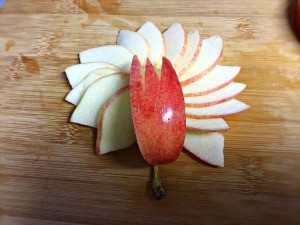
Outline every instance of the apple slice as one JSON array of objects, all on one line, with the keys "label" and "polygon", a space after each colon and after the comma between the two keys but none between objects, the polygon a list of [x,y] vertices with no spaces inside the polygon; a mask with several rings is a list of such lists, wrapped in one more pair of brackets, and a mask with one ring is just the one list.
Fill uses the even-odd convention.
[{"label": "apple slice", "polygon": [[81,63],[96,62],[104,62],[112,64],[118,67],[123,71],[127,73],[130,73],[130,67],[133,56],[133,53],[131,52],[126,48],[122,46],[118,45],[107,45],[86,50],[79,53],[80,61]]},{"label": "apple slice", "polygon": [[187,131],[186,134],[184,144],[184,148],[202,160],[208,163],[219,167],[223,167],[224,165],[224,156],[223,152],[224,144],[224,138],[222,134],[218,133],[200,133],[189,131]]},{"label": "apple slice", "polygon": [[237,76],[240,70],[240,67],[236,66],[221,66],[217,65],[212,71],[200,79],[186,86],[183,86],[182,89],[185,97],[197,96],[202,95],[208,94],[218,90],[226,86],[233,81],[236,76]]},{"label": "apple slice", "polygon": [[199,30],[192,30],[187,33],[187,43],[186,52],[183,58],[175,69],[178,75],[178,76],[182,76],[195,62],[200,52],[202,41],[201,37],[198,31]]},{"label": "apple slice", "polygon": [[184,108],[184,101],[180,84],[175,71],[172,66],[169,60],[164,57],[162,63],[161,74],[160,78],[149,60],[146,61],[145,74],[142,74],[142,67],[136,55],[133,59],[130,80],[130,95],[131,101],[133,122],[138,144],[143,157],[148,163],[155,165],[170,163],[177,159],[182,149],[186,126],[186,120]]},{"label": "apple slice", "polygon": [[171,61],[172,65],[175,65],[180,62],[180,61],[183,57],[186,51],[187,39],[186,34],[181,24],[176,22],[166,30],[163,34],[166,46],[166,58],[167,58]]},{"label": "apple slice", "polygon": [[209,119],[200,119],[188,118],[187,116],[186,121],[187,130],[200,131],[224,131],[229,129],[229,127],[227,123],[221,118]]},{"label": "apple slice", "polygon": [[108,63],[98,62],[94,62],[92,63],[85,63],[73,65],[66,68],[65,71],[67,77],[69,82],[73,89],[80,81],[81,81],[92,71],[97,69],[101,69],[112,68],[117,69],[117,67],[113,65]]},{"label": "apple slice", "polygon": [[210,72],[218,63],[222,55],[223,46],[223,42],[221,37],[217,35],[214,35],[210,37],[203,40],[200,52],[195,62],[183,75],[179,77],[182,86],[183,86],[187,85],[197,80],[202,77],[206,74]]},{"label": "apple slice", "polygon": [[127,87],[122,88],[109,98],[103,106],[99,114],[98,127],[96,146],[96,153],[97,155],[106,153],[130,147],[136,140],[132,119],[130,100],[129,86],[125,86]]},{"label": "apple slice", "polygon": [[246,84],[240,83],[235,83],[233,82],[228,85],[214,92],[205,95],[189,97],[185,97],[185,106],[188,107],[204,107],[219,104],[223,102],[225,102],[234,98],[241,92],[246,88]]},{"label": "apple slice", "polygon": [[107,69],[98,69],[93,71],[89,73],[87,77],[81,81],[78,85],[69,92],[65,99],[67,101],[73,104],[74,105],[78,105],[78,104],[80,101],[85,92],[88,88],[91,85],[97,80],[105,76],[118,73],[121,74],[121,71],[117,69],[109,68],[105,68]]},{"label": "apple slice", "polygon": [[120,89],[128,85],[129,83],[129,75],[117,74],[108,75],[99,79],[88,88],[82,98],[80,102],[74,111],[71,117],[70,121],[76,123],[88,126],[97,128],[99,111],[104,103],[116,92]]},{"label": "apple slice", "polygon": [[244,103],[234,99],[227,101],[226,102],[211,106],[199,108],[191,107],[187,107],[185,108],[186,116],[191,118],[204,119],[215,118],[219,118],[236,114],[241,112],[249,108],[249,106]]},{"label": "apple slice", "polygon": [[159,29],[151,22],[145,22],[142,27],[141,26],[137,32],[139,34],[145,39],[148,44],[150,50],[150,54],[149,58],[153,65],[157,67],[160,67],[162,62],[162,58],[165,53],[165,48],[164,39]]},{"label": "apple slice", "polygon": [[139,59],[142,63],[144,65],[146,61],[146,59],[149,55],[149,47],[147,42],[146,41],[139,33],[128,30],[120,30],[118,34],[116,43],[119,45],[124,47],[131,51],[134,55],[137,55]]}]

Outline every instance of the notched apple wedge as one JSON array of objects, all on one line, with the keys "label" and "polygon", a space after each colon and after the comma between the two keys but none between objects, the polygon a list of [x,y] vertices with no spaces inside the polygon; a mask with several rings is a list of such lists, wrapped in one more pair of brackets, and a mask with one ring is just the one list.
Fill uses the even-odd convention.
[{"label": "notched apple wedge", "polygon": [[96,153],[97,155],[106,153],[130,147],[136,140],[132,119],[130,100],[129,86],[126,86],[118,91],[112,96],[108,99],[101,109],[99,114],[98,127],[96,146]]},{"label": "notched apple wedge", "polygon": [[130,79],[130,92],[133,122],[138,144],[143,157],[148,163],[156,165],[170,163],[177,159],[182,149],[186,127],[183,94],[176,73],[168,59],[164,58],[163,59],[161,71],[161,77],[157,74],[153,66],[149,60],[147,60],[145,69],[144,80],[142,77],[142,69],[141,64],[136,56],[133,58]]}]

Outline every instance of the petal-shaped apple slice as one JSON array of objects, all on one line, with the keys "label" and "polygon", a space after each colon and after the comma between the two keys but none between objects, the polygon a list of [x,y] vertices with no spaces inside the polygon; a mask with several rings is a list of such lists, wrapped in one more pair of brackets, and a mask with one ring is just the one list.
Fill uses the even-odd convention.
[{"label": "petal-shaped apple slice", "polygon": [[144,80],[143,78],[141,65],[137,57],[134,57],[132,64],[130,79],[130,94],[132,110],[132,116],[138,145],[145,160],[151,164],[156,165],[169,163],[177,159],[181,151],[184,140],[186,125],[186,120],[184,108],[184,100],[180,84],[176,73],[169,60],[164,57],[163,59],[160,78],[156,72],[150,61],[148,59],[145,68]]},{"label": "petal-shaped apple slice", "polygon": [[199,133],[195,132],[187,131],[185,137],[184,148],[202,160],[212,165],[218,166],[219,167],[223,167],[224,165],[224,156],[223,152],[224,144],[224,138],[222,134],[218,133]]},{"label": "petal-shaped apple slice", "polygon": [[80,101],[85,92],[88,88],[91,85],[97,80],[103,77],[111,74],[115,74],[117,73],[121,74],[121,71],[117,69],[111,68],[107,68],[105,69],[98,69],[93,71],[89,73],[87,77],[81,81],[78,85],[69,92],[65,99],[67,101],[73,104],[74,105],[78,105],[78,104]]},{"label": "petal-shaped apple slice", "polygon": [[144,65],[146,61],[146,59],[149,55],[149,47],[147,42],[146,41],[139,33],[128,30],[121,30],[118,34],[116,43],[119,45],[124,47],[131,51],[134,55],[137,55],[139,59],[142,63]]},{"label": "petal-shaped apple slice", "polygon": [[96,153],[97,155],[106,153],[130,147],[136,140],[132,119],[130,100],[129,86],[126,86],[118,91],[112,96],[108,99],[101,109],[99,114],[97,138],[96,145]]},{"label": "petal-shaped apple slice", "polygon": [[202,40],[198,30],[192,30],[187,33],[187,43],[186,52],[183,58],[178,64],[179,65],[175,67],[176,73],[177,71],[178,76],[182,76],[195,62],[200,52],[202,43]]},{"label": "petal-shaped apple slice", "polygon": [[187,116],[186,121],[187,130],[202,131],[224,131],[229,129],[229,127],[227,123],[221,118],[209,119],[200,119],[188,118]]},{"label": "petal-shaped apple slice", "polygon": [[233,82],[228,85],[214,92],[205,95],[189,97],[185,97],[185,106],[188,107],[204,107],[219,104],[226,101],[230,100],[234,98],[241,92],[245,89],[246,85],[247,84],[239,83],[235,83]]},{"label": "petal-shaped apple slice", "polygon": [[203,95],[216,91],[226,86],[231,83],[238,74],[240,70],[240,67],[236,66],[221,66],[217,65],[212,71],[200,79],[186,86],[183,86],[182,89],[185,97],[187,97]]},{"label": "petal-shaped apple slice", "polygon": [[166,46],[166,54],[165,56],[171,61],[172,65],[175,65],[180,62],[180,61],[183,57],[186,51],[187,39],[186,34],[181,24],[176,22],[166,30],[163,34]]},{"label": "petal-shaped apple slice", "polygon": [[79,53],[80,61],[81,63],[96,62],[104,62],[112,64],[118,67],[123,71],[127,73],[130,73],[130,67],[133,56],[133,53],[126,48],[122,46],[118,45],[107,45],[86,50]]},{"label": "petal-shaped apple slice", "polygon": [[187,107],[185,108],[186,116],[192,118],[202,119],[215,118],[220,118],[236,114],[241,112],[249,108],[249,106],[244,103],[234,99],[227,101],[226,102],[211,106],[199,108],[191,107]]},{"label": "petal-shaped apple slice", "polygon": [[69,82],[73,89],[80,81],[81,81],[92,71],[97,69],[101,69],[112,68],[117,69],[117,67],[109,63],[97,62],[94,62],[90,63],[85,63],[73,65],[66,68],[65,71],[67,77]]},{"label": "petal-shaped apple slice", "polygon": [[220,59],[222,55],[223,46],[223,42],[221,37],[217,35],[215,35],[210,37],[203,40],[202,43],[201,49],[196,61],[195,62],[183,75],[179,77],[182,86],[183,86],[187,85],[199,79],[209,72],[216,66]]},{"label": "petal-shaped apple slice", "polygon": [[98,124],[98,119],[99,111],[104,103],[116,92],[120,89],[128,85],[129,83],[129,75],[117,74],[108,75],[99,79],[88,88],[85,93],[80,102],[74,111],[71,117],[70,122],[72,122],[96,128]]},{"label": "petal-shaped apple slice", "polygon": [[150,54],[149,58],[153,65],[157,67],[160,67],[162,62],[162,58],[165,53],[165,48],[164,39],[161,32],[160,31],[152,22],[145,22],[142,27],[141,26],[137,32],[137,33],[141,35],[146,41],[147,42],[150,49]]}]

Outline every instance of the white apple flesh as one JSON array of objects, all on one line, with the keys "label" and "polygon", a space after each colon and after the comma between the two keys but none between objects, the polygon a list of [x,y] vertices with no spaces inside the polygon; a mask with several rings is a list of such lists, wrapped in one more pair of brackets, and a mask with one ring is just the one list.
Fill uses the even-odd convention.
[{"label": "white apple flesh", "polygon": [[98,118],[99,112],[103,104],[116,92],[120,89],[128,85],[129,83],[129,75],[117,74],[112,74],[114,75],[109,75],[101,78],[94,83],[87,89],[80,102],[74,111],[71,117],[70,121],[76,123],[88,126],[97,128],[98,124]]},{"label": "white apple flesh", "polygon": [[93,71],[89,73],[87,77],[81,81],[78,85],[69,92],[65,99],[67,101],[73,104],[74,105],[78,105],[78,104],[80,101],[86,90],[97,80],[105,76],[118,73],[121,74],[121,71],[117,69],[109,68],[105,68],[107,69],[98,69]]},{"label": "white apple flesh", "polygon": [[85,63],[73,65],[66,68],[65,71],[67,77],[69,82],[73,89],[80,81],[81,81],[92,71],[97,69],[101,69],[112,68],[116,69],[118,68],[114,65],[109,63],[97,62],[93,62],[91,63]]},{"label": "white apple flesh", "polygon": [[240,67],[236,66],[221,66],[217,65],[211,72],[207,74],[203,77],[186,86],[183,86],[182,88],[184,96],[187,97],[203,95],[216,91],[226,86],[234,80],[234,79],[238,74],[240,70]]},{"label": "white apple flesh", "polygon": [[186,34],[181,24],[179,23],[175,23],[167,29],[163,34],[166,46],[166,59],[167,57],[175,68],[176,64],[180,62],[180,61],[183,57],[186,51],[187,39]]},{"label": "white apple flesh", "polygon": [[146,22],[138,29],[137,33],[141,35],[146,41],[148,44],[150,51],[149,59],[155,67],[160,67],[162,62],[162,58],[165,53],[165,46],[164,39],[159,29],[151,22]]},{"label": "white apple flesh", "polygon": [[134,56],[132,52],[131,52],[126,48],[122,46],[118,45],[106,45],[108,46],[103,46],[90,49],[80,52],[79,55],[81,63],[96,62],[104,62],[112,64],[118,67],[123,71],[127,73],[130,73],[130,67],[133,56]]},{"label": "white apple flesh", "polygon": [[117,91],[110,99],[108,99],[101,109],[99,114],[99,118],[96,147],[96,153],[97,155],[106,153],[130,147],[136,140],[132,119],[130,100],[129,85]]},{"label": "white apple flesh", "polygon": [[182,86],[183,86],[187,85],[197,80],[202,77],[206,74],[210,72],[218,63],[222,55],[223,46],[223,42],[221,37],[217,35],[215,35],[210,37],[203,40],[200,52],[195,62],[183,75],[179,77]]},{"label": "white apple flesh", "polygon": [[117,44],[126,48],[131,51],[134,55],[138,55],[137,56],[144,66],[147,57],[149,57],[149,47],[147,42],[146,41],[139,33],[128,30],[122,30],[120,31],[119,31],[116,42]]},{"label": "white apple flesh", "polygon": [[212,132],[219,131],[225,131],[229,129],[229,127],[227,123],[221,118],[209,119],[196,119],[187,117],[186,120],[186,122],[187,130],[200,131],[208,131]]},{"label": "white apple flesh", "polygon": [[202,160],[212,165],[218,166],[219,167],[223,167],[224,165],[224,156],[223,152],[224,144],[224,138],[222,134],[216,132],[210,133],[200,133],[189,131],[187,131],[185,137],[184,148]]}]

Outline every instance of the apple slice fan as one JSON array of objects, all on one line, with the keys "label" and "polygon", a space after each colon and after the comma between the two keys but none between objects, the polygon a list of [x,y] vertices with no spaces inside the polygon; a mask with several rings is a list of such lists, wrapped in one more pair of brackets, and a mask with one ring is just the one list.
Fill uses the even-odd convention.
[{"label": "apple slice fan", "polygon": [[219,64],[223,49],[223,42],[221,37],[217,35],[202,38],[198,30],[185,31],[180,23],[175,23],[162,33],[152,22],[146,22],[136,32],[128,30],[121,30],[118,34],[115,44],[103,46],[85,50],[79,53],[80,64],[72,65],[64,70],[72,89],[64,99],[76,106],[69,122],[97,128],[97,136],[95,152],[99,155],[127,148],[136,142],[144,159],[153,166],[154,172],[152,187],[158,200],[166,194],[160,179],[158,165],[171,163],[178,158],[183,148],[209,164],[220,167],[224,167],[224,137],[220,132],[226,131],[229,127],[223,117],[237,114],[250,107],[244,103],[234,98],[245,89],[246,84],[233,82],[240,70],[240,66],[223,66]]}]

